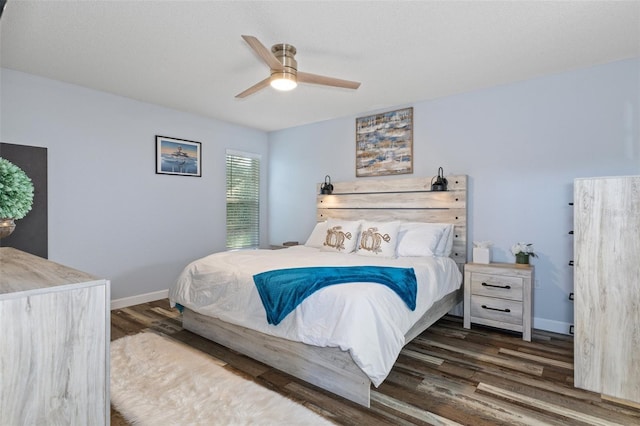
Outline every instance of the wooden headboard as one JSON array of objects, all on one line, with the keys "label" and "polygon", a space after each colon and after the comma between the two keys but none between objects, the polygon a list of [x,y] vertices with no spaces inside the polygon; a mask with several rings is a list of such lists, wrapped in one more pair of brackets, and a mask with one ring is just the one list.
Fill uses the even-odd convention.
[{"label": "wooden headboard", "polygon": [[[416,178],[354,181],[333,183],[334,189],[332,195],[317,195],[317,222],[329,219],[387,221],[395,220],[421,222],[448,223],[454,224],[454,242],[451,256],[462,270],[467,260],[467,175],[455,175],[446,177],[448,181],[448,191],[431,191],[431,178]],[[321,183],[316,187],[319,194]]]}]

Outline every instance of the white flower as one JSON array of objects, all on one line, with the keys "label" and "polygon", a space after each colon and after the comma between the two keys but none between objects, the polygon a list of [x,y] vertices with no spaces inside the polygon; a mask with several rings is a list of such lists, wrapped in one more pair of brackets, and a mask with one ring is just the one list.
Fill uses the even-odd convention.
[{"label": "white flower", "polygon": [[512,254],[516,255],[520,253],[524,253],[536,258],[536,254],[534,253],[533,246],[532,244],[528,243],[519,242],[511,247],[511,250]]}]

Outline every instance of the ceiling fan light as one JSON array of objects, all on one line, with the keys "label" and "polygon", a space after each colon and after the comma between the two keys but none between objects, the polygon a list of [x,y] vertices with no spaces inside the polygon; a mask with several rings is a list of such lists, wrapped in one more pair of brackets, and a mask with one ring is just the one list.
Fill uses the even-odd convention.
[{"label": "ceiling fan light", "polygon": [[284,72],[276,72],[271,75],[270,84],[274,89],[282,91],[289,91],[295,88],[297,85],[296,77],[293,74]]}]

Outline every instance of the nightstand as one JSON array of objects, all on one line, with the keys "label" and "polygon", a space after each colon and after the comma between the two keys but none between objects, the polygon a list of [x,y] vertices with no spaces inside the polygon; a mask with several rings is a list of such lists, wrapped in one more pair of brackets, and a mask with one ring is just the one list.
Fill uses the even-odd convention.
[{"label": "nightstand", "polygon": [[524,341],[531,341],[532,315],[532,284],[534,280],[534,267],[530,265],[499,263],[481,264],[469,263],[464,266],[464,327],[469,329],[472,323],[485,325],[513,331],[522,332]]}]

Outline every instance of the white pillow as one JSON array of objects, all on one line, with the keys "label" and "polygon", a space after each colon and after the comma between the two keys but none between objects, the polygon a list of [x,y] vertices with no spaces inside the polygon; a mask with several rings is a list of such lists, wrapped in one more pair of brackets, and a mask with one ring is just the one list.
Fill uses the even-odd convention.
[{"label": "white pillow", "polygon": [[325,235],[325,239],[322,245],[321,249],[325,251],[332,251],[344,253],[350,253],[354,251],[357,245],[361,222],[359,221],[350,221],[330,219],[327,222],[327,229]]},{"label": "white pillow", "polygon": [[401,224],[398,240],[397,252],[398,256],[448,256],[447,251],[447,247],[450,254],[452,243],[452,224],[436,223],[407,222]]},{"label": "white pillow", "polygon": [[399,222],[363,222],[361,228],[356,254],[365,256],[386,257],[395,258],[398,239],[398,235],[400,224]]},{"label": "white pillow", "polygon": [[453,230],[454,227],[453,224],[439,224],[444,226],[444,230],[436,249],[435,255],[440,256],[447,257],[451,255],[452,250],[454,233]]},{"label": "white pillow", "polygon": [[402,257],[405,256],[435,256],[436,248],[443,232],[443,228],[433,226],[427,223],[414,223],[410,222],[401,224],[398,238],[397,255]]},{"label": "white pillow", "polygon": [[327,225],[327,221],[323,221],[316,224],[312,232],[306,242],[305,241],[305,246],[313,247],[317,248],[321,248],[326,239]]}]

